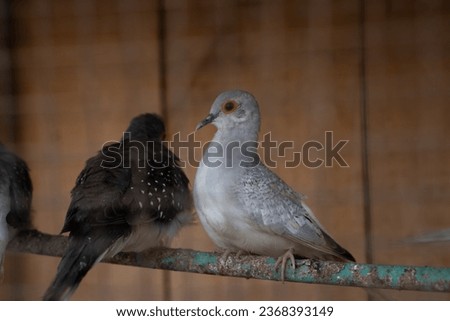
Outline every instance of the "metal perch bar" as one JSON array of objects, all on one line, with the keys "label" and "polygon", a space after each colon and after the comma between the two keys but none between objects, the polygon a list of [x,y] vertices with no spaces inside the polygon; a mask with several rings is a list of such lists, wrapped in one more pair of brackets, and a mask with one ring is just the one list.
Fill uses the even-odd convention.
[{"label": "metal perch bar", "polygon": [[[375,288],[423,291],[450,292],[450,268],[442,267],[382,265],[299,260],[295,270],[288,264],[285,277],[285,282],[294,282]],[[221,259],[221,254],[182,249],[174,249],[164,248],[141,253],[120,253],[114,257],[103,262],[158,269],[216,275],[280,281],[280,271],[275,269],[275,258],[247,255],[240,256],[230,255],[225,262]],[[22,231],[9,245],[8,251],[29,253],[52,256],[61,256],[67,244],[67,237],[48,235],[35,230]]]}]

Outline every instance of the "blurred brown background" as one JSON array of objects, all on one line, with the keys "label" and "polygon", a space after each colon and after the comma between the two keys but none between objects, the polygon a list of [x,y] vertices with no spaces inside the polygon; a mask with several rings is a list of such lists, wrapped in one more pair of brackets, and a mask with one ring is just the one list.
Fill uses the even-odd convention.
[{"label": "blurred brown background", "polygon": [[[308,195],[308,204],[339,243],[351,251],[359,262],[445,266],[450,266],[449,243],[423,244],[398,244],[406,237],[450,226],[450,2],[445,0],[410,1],[402,0],[287,0],[283,1],[245,0],[234,1],[130,0],[0,0],[0,140],[28,161],[35,189],[33,204],[35,226],[41,231],[57,234],[62,227],[72,188],[85,160],[99,150],[105,141],[118,139],[132,117],[141,112],[156,112],[165,116],[169,141],[177,131],[184,139],[207,113],[216,95],[226,89],[241,88],[252,92],[258,99],[262,112],[262,134],[271,131],[273,140],[292,140],[299,147],[308,140],[324,141],[324,131],[333,131],[335,140],[349,139],[341,153],[350,167],[290,168],[278,167],[273,169],[297,190]],[[77,300],[332,300],[367,299],[366,292],[356,288],[280,283],[189,274],[101,264],[90,271],[73,297]],[[38,301],[53,277],[59,258],[8,253],[4,280],[0,288],[0,299]],[[182,231],[172,246],[211,251],[214,247],[199,224]],[[450,299],[449,294],[383,291],[391,299]],[[196,138],[204,143],[211,139],[214,132],[212,126],[196,133]],[[189,166],[185,169],[193,183],[196,168]]]}]

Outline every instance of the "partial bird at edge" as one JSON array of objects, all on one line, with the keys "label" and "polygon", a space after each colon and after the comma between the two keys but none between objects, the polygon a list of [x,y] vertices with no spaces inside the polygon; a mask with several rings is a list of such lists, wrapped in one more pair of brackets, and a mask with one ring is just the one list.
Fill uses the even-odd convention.
[{"label": "partial bird at edge", "polygon": [[33,188],[28,166],[25,161],[20,158],[12,152],[6,149],[4,145],[0,143],[0,283],[3,279],[4,271],[4,258],[7,245],[12,238],[20,231],[26,229],[31,228],[31,207]]}]

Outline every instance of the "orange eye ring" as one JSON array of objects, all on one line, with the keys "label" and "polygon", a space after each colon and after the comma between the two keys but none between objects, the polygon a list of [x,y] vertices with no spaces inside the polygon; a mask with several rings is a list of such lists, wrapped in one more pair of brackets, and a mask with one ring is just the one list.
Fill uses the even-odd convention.
[{"label": "orange eye ring", "polygon": [[223,113],[228,114],[234,112],[238,107],[238,106],[237,102],[233,100],[229,100],[222,105],[222,109]]}]

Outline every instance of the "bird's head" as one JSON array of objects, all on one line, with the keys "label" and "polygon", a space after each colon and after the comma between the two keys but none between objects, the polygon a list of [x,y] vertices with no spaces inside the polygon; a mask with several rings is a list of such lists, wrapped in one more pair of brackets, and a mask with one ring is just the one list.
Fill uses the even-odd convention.
[{"label": "bird's head", "polygon": [[237,127],[246,127],[250,131],[259,131],[260,121],[260,116],[259,107],[257,102],[253,95],[248,92],[241,90],[233,90],[229,91],[225,91],[218,95],[212,105],[209,115],[197,125],[196,130],[200,129],[210,123],[214,124],[219,129],[229,129],[231,130]]},{"label": "bird's head", "polygon": [[144,138],[150,140],[164,140],[165,136],[165,126],[163,121],[161,117],[155,114],[147,113],[136,116],[132,119],[129,126],[127,130],[130,134],[132,138]]}]

